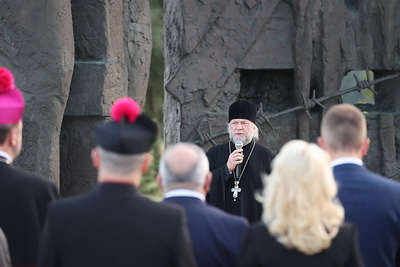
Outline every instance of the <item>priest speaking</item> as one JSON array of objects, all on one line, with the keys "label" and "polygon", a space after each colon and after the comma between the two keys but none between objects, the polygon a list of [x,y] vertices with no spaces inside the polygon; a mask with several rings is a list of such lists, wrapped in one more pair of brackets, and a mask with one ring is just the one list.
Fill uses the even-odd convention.
[{"label": "priest speaking", "polygon": [[227,212],[247,218],[250,223],[259,221],[262,213],[262,206],[255,198],[255,193],[263,188],[261,174],[270,173],[270,163],[274,156],[272,152],[267,148],[257,143],[259,136],[259,128],[255,125],[256,115],[256,108],[254,104],[249,101],[241,99],[233,103],[229,108],[229,120],[228,129],[230,141],[226,143],[212,147],[206,152],[210,163],[210,171],[212,171],[213,177],[211,188],[207,196],[207,202]]}]

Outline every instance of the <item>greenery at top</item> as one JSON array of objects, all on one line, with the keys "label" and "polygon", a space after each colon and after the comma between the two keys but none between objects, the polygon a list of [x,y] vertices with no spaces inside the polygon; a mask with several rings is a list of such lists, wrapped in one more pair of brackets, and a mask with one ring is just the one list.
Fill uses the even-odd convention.
[{"label": "greenery at top", "polygon": [[162,155],[162,150],[163,146],[161,140],[158,140],[151,150],[151,153],[153,157],[152,163],[148,172],[143,175],[141,184],[140,189],[140,191],[142,194],[147,196],[154,200],[158,201],[162,200],[163,196],[163,195],[156,181],[156,177],[158,172],[158,167],[160,159]]}]

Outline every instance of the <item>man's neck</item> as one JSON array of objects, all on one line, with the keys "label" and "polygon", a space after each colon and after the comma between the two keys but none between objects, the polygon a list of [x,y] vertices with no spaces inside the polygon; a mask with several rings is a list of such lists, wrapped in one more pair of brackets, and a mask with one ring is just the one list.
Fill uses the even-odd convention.
[{"label": "man's neck", "polygon": [[98,183],[112,183],[127,184],[131,185],[135,187],[139,187],[140,185],[141,177],[137,174],[132,175],[123,177],[121,176],[116,176],[112,174],[106,173],[99,171],[98,178]]},{"label": "man's neck", "polygon": [[200,199],[205,202],[205,198],[204,194],[196,190],[190,189],[185,189],[181,188],[183,189],[174,189],[167,192],[164,196],[165,198],[176,197],[192,197]]},{"label": "man's neck", "polygon": [[0,157],[5,158],[7,163],[10,164],[12,163],[13,159],[9,152],[8,152],[2,149],[4,148],[0,147]]},{"label": "man's neck", "polygon": [[362,160],[357,158],[351,157],[342,157],[340,158],[335,159],[331,162],[331,166],[334,167],[345,164],[353,164],[361,166],[363,166],[363,164]]},{"label": "man's neck", "polygon": [[332,160],[338,159],[341,158],[355,158],[361,160],[362,160],[362,153],[357,151],[346,152],[340,151],[336,152],[328,151],[328,152],[330,155]]}]

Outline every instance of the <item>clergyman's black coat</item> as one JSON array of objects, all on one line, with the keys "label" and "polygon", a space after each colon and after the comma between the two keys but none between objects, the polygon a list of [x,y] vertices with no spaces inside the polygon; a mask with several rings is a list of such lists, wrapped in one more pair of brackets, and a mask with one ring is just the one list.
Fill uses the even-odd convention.
[{"label": "clergyman's black coat", "polygon": [[[229,143],[215,146],[209,149],[206,153],[210,164],[210,171],[212,171],[213,178],[210,191],[207,196],[207,202],[212,205],[217,207],[229,213],[247,218],[250,223],[259,222],[262,212],[262,206],[254,197],[255,193],[259,192],[263,189],[262,175],[270,173],[270,164],[274,156],[269,149],[258,144],[255,145],[254,150],[245,169],[244,167],[253,145],[253,141],[243,147],[244,160],[242,164],[244,171],[243,175],[240,181],[240,186],[241,190],[236,201],[233,200],[231,189],[234,184],[233,175],[229,173],[226,163],[230,154]],[[232,152],[235,148],[234,143],[230,142]]]},{"label": "clergyman's black coat", "polygon": [[46,222],[39,258],[39,267],[53,267],[57,266],[70,267],[86,267],[90,266],[101,267],[161,266],[166,267],[170,266],[185,267],[195,266],[195,262],[183,210],[170,204],[158,203],[139,195],[135,187],[127,184],[104,183],[98,185],[89,193],[76,197],[59,201],[50,205],[48,218]]},{"label": "clergyman's black coat", "polygon": [[56,187],[50,182],[42,178],[27,172],[21,171],[14,167],[3,162],[0,162],[0,225],[7,238],[13,266],[35,266],[36,264],[39,242],[43,227],[46,215],[47,205],[58,197],[58,193]]}]

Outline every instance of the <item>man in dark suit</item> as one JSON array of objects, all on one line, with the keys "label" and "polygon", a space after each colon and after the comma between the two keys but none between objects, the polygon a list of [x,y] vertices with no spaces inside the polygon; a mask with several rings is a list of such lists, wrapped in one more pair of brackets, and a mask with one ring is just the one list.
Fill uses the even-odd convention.
[{"label": "man in dark suit", "polygon": [[321,147],[326,149],[333,159],[332,164],[335,178],[339,187],[339,198],[345,209],[345,220],[354,223],[358,226],[360,237],[360,246],[366,267],[386,267],[400,266],[400,183],[370,172],[363,166],[362,159],[367,153],[370,141],[367,135],[366,119],[364,115],[357,107],[347,104],[336,105],[329,109],[323,118],[321,129],[321,137],[318,138],[318,142]]},{"label": "man in dark suit", "polygon": [[35,266],[37,257],[40,236],[45,219],[47,205],[52,201],[58,197],[58,193],[54,185],[50,182],[41,177],[19,170],[12,165],[13,160],[17,158],[20,153],[22,146],[22,118],[25,105],[24,99],[22,94],[14,85],[14,78],[11,72],[4,67],[0,67],[0,227],[4,232],[7,239],[11,257],[12,266]]},{"label": "man in dark suit", "polygon": [[246,227],[247,221],[242,217],[231,215],[205,203],[205,196],[210,187],[211,177],[208,160],[203,150],[196,145],[185,143],[179,143],[169,147],[161,160],[158,180],[165,193],[165,202],[174,203],[184,208],[188,219],[188,226],[193,245],[193,248],[198,267],[229,266],[235,266]]},{"label": "man in dark suit", "polygon": [[124,98],[116,101],[111,110],[112,122],[98,125],[94,129],[95,138],[98,145],[92,152],[93,165],[98,169],[98,185],[90,192],[77,197],[60,201],[49,206],[49,214],[46,223],[39,258],[39,267],[61,266],[65,267],[110,266],[116,267],[139,266],[182,266],[195,266],[189,235],[187,230],[183,212],[180,208],[162,203],[156,203],[140,195],[138,189],[142,175],[148,168],[152,157],[148,152],[156,139],[156,124],[144,114],[140,114],[140,108],[134,100],[129,98]]}]

